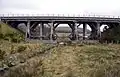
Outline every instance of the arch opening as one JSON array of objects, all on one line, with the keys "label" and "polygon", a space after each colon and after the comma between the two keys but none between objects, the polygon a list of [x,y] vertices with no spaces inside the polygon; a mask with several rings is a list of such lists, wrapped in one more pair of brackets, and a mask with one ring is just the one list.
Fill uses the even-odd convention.
[{"label": "arch opening", "polygon": [[71,40],[67,37],[71,34],[72,30],[68,24],[62,24],[62,23],[58,25],[57,26],[55,29],[55,33],[57,36],[57,40],[58,42],[63,41],[68,41],[66,40],[70,41]]},{"label": "arch opening", "polygon": [[90,33],[91,35],[91,30],[92,30],[90,26],[89,26],[87,23],[85,28],[84,25],[84,24],[82,24],[78,26],[79,39],[81,40],[85,39],[89,39]]}]

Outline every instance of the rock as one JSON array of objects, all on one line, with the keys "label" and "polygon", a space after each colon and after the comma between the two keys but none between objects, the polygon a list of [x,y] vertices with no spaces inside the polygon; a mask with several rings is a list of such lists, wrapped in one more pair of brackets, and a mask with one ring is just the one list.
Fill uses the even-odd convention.
[{"label": "rock", "polygon": [[8,70],[9,68],[5,63],[3,66],[4,70]]},{"label": "rock", "polygon": [[8,67],[12,67],[16,65],[16,63],[14,62],[9,62],[8,65]]},{"label": "rock", "polygon": [[5,73],[4,68],[0,68],[0,76],[1,76]]},{"label": "rock", "polygon": [[4,68],[0,68],[0,72],[3,72],[4,70]]},{"label": "rock", "polygon": [[13,54],[5,58],[5,64],[9,67],[15,66],[16,65],[20,63],[19,54],[18,52],[17,54]]},{"label": "rock", "polygon": [[64,42],[61,42],[58,44],[63,45],[64,45]]}]

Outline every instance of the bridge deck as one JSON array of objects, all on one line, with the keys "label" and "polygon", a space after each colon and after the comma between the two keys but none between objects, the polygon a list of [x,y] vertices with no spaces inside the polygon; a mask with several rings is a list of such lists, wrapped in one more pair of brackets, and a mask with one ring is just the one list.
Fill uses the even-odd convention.
[{"label": "bridge deck", "polygon": [[4,17],[0,17],[1,20],[14,21],[29,21],[27,20],[36,21],[71,21],[84,22],[97,22],[95,21],[104,22],[116,22],[114,23],[118,22],[116,23],[120,22],[120,18],[116,18],[102,17],[74,17],[60,16],[9,16],[11,17],[7,16],[9,17],[6,16]]}]

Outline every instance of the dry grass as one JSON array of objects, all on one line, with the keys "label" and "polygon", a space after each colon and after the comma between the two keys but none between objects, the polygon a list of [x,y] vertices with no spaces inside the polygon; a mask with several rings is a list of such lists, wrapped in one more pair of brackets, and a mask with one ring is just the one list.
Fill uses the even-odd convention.
[{"label": "dry grass", "polygon": [[[111,44],[107,45],[101,44],[103,45],[68,45],[64,46],[61,45],[56,47],[49,51],[51,51],[51,52],[45,56],[34,56],[37,52],[47,48],[50,47],[45,44],[32,44],[28,43],[26,44],[22,43],[18,44],[7,42],[5,42],[0,45],[2,50],[6,51],[7,55],[12,56],[17,56],[17,60],[16,58],[13,62],[18,62],[18,64],[10,69],[10,71],[8,71],[7,75],[10,75],[7,77],[119,77],[120,75],[120,45],[113,45]],[[26,48],[25,50],[21,52],[17,52],[17,48],[20,46],[25,46]],[[24,63],[20,64],[19,60],[19,59],[21,60],[25,59]],[[15,52],[11,54],[11,51],[13,51]],[[7,60],[6,58],[5,56],[5,60]],[[8,59],[9,61],[9,58]]]},{"label": "dry grass", "polygon": [[45,75],[44,77],[76,77],[119,77],[119,72],[120,68],[117,67],[119,67],[120,59],[119,61],[120,56],[120,52],[119,48],[117,49],[116,47],[119,47],[120,45],[90,45],[86,45],[84,46],[68,46],[60,47],[53,49],[53,51],[50,56],[43,61],[45,73],[43,74]]},{"label": "dry grass", "polygon": [[[32,77],[36,74],[34,73],[39,73],[37,72],[41,73],[40,69],[41,70],[43,69],[41,69],[42,61],[41,63],[42,59],[42,58],[40,54],[44,54],[44,51],[43,50],[50,47],[52,45],[41,44],[43,43],[39,44],[41,43],[37,44],[25,43],[13,43],[6,41],[3,42],[5,43],[1,43],[0,48],[1,50],[6,52],[6,54],[3,59],[4,60],[1,60],[0,64],[0,68],[9,68],[9,70],[2,75],[2,77],[5,77],[3,76],[8,77]],[[1,64],[2,61],[2,66]],[[38,70],[39,68],[39,71],[36,70]],[[1,75],[0,76],[1,77]]]}]

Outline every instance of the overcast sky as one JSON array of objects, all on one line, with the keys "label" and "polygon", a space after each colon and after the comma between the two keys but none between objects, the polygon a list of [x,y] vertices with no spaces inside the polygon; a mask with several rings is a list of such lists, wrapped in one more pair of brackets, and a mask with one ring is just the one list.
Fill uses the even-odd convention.
[{"label": "overcast sky", "polygon": [[89,14],[93,15],[91,14],[101,15],[105,15],[120,16],[120,0],[0,0],[0,14],[6,14],[10,13],[17,14],[65,14],[65,15],[69,14],[73,15],[72,14],[78,15],[79,14],[84,14],[89,15]]}]

